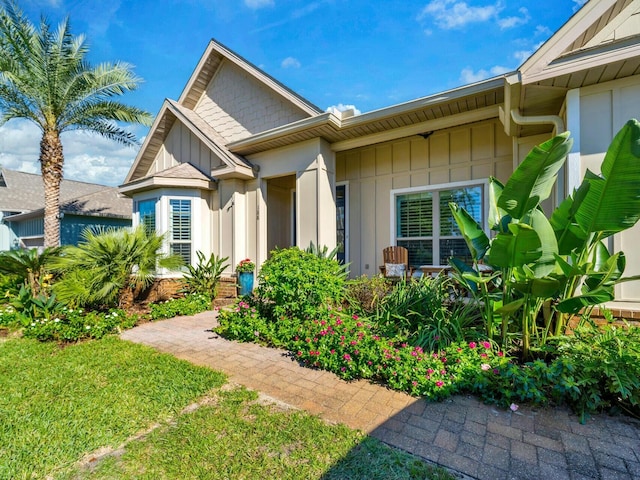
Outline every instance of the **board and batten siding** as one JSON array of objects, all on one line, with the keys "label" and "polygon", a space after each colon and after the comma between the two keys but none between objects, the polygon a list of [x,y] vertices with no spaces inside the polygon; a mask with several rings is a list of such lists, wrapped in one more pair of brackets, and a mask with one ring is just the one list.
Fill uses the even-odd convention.
[{"label": "board and batten siding", "polygon": [[[630,118],[640,119],[640,75],[626,79],[580,89],[579,115],[580,121],[580,179],[582,179],[587,168],[596,173],[600,174],[600,167],[606,151],[614,136]],[[625,276],[640,275],[640,251],[637,247],[637,240],[640,236],[640,225],[636,223],[634,227],[614,236],[612,242],[613,251],[624,251],[626,258],[626,265]],[[616,289],[616,301],[640,302],[640,281],[621,283]]]},{"label": "board and batten siding", "polygon": [[148,172],[148,175],[159,172],[186,162],[190,163],[204,173],[209,174],[211,170],[221,165],[221,160],[215,155],[211,151],[202,141],[180,122],[175,122],[165,140],[153,163],[152,171]]},{"label": "board and batten siding", "polygon": [[349,234],[350,267],[352,276],[377,274],[382,260],[382,250],[390,244],[391,232],[391,215],[390,192],[395,189],[411,187],[445,185],[454,182],[486,179],[491,175],[505,183],[513,169],[513,145],[498,119],[486,121],[435,132],[426,139],[417,136],[336,153],[336,182],[348,182],[350,213]]}]

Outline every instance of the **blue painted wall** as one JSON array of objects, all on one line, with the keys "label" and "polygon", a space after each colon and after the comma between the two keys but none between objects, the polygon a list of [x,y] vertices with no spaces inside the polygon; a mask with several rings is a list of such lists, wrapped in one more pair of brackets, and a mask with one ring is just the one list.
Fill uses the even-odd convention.
[{"label": "blue painted wall", "polygon": [[61,231],[60,233],[62,245],[77,245],[82,239],[81,235],[84,230],[88,228],[94,229],[105,228],[119,228],[130,227],[132,223],[130,219],[120,219],[96,217],[87,217],[65,214],[61,221]]}]

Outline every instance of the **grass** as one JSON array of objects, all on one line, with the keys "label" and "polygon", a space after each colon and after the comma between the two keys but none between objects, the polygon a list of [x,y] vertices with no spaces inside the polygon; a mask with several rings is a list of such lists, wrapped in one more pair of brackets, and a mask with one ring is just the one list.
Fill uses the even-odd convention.
[{"label": "grass", "polygon": [[[284,410],[257,401],[255,392],[224,386],[224,375],[155,352],[148,348],[111,338],[64,347],[15,338],[0,343],[0,478],[132,479],[222,479],[265,478],[294,479],[452,479],[444,470],[435,469],[416,458],[340,425],[330,425],[304,412]],[[157,427],[141,438],[128,441],[124,449],[95,462],[78,462],[100,449],[111,451],[155,423]],[[199,399],[203,405],[186,413],[183,408]]]}]

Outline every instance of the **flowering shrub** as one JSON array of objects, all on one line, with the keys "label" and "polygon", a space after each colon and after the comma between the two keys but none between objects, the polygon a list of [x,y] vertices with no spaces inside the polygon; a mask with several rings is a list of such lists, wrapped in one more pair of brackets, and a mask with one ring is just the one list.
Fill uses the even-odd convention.
[{"label": "flowering shrub", "polygon": [[128,315],[122,310],[113,309],[107,312],[97,312],[93,311],[87,312],[81,309],[70,309],[63,307],[58,316],[23,320],[24,324],[23,335],[28,338],[35,338],[42,341],[63,341],[70,342],[88,338],[98,339],[112,333],[118,333],[124,329],[133,327],[139,319],[136,315]]},{"label": "flowering shrub", "polygon": [[211,309],[211,298],[203,294],[189,294],[182,298],[176,299],[171,299],[164,302],[150,304],[151,318],[154,320],[186,315],[192,315]]},{"label": "flowering shrub", "polygon": [[237,273],[248,272],[253,272],[255,269],[255,263],[253,262],[248,258],[247,259],[241,260],[236,267],[236,271]]},{"label": "flowering shrub", "polygon": [[13,307],[9,305],[5,306],[0,306],[0,327],[7,327],[15,325],[19,323],[19,318],[17,313]]}]

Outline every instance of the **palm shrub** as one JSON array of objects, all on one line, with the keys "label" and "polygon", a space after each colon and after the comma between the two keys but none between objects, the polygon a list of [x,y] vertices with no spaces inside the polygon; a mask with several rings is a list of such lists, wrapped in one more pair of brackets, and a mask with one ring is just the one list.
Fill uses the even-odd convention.
[{"label": "palm shrub", "polygon": [[[625,258],[623,251],[610,254],[605,243],[610,236],[633,226],[640,217],[640,197],[637,192],[640,181],[640,125],[637,120],[630,120],[615,137],[604,158],[600,176],[588,170],[582,184],[555,209],[548,219],[539,204],[549,197],[572,144],[568,131],[532,149],[504,186],[494,178],[490,179],[490,208],[488,224],[497,234],[490,239],[468,212],[454,203],[450,204],[454,217],[475,261],[472,267],[454,259],[452,263],[460,280],[478,300],[482,308],[486,331],[489,338],[499,339],[504,347],[512,339],[517,340],[524,358],[530,357],[532,348],[543,346],[549,337],[564,334],[569,316],[614,299],[614,285],[637,277],[624,278]],[[478,266],[479,261],[491,265],[497,273],[483,277]]]},{"label": "palm shrub", "polygon": [[179,257],[166,255],[161,252],[163,236],[147,231],[142,225],[134,229],[110,229],[98,231],[85,230],[82,235],[82,241],[76,246],[65,247],[60,256],[51,263],[52,267],[62,274],[62,278],[54,286],[54,291],[60,300],[74,306],[121,306],[134,299],[137,294],[153,282],[158,268],[177,269],[183,264]]},{"label": "palm shrub", "polygon": [[196,266],[186,265],[187,270],[184,274],[184,281],[185,285],[184,290],[188,293],[205,295],[212,299],[216,297],[218,285],[222,274],[229,265],[227,263],[228,257],[221,258],[213,253],[207,259],[201,251],[197,251],[198,264]]},{"label": "palm shrub", "polygon": [[58,248],[48,248],[39,253],[37,249],[23,250],[16,250],[0,252],[0,273],[9,277],[3,283],[9,286],[13,285],[18,287],[21,283],[30,290],[32,296],[36,296],[49,287],[52,277],[47,264],[60,253]]},{"label": "palm shrub", "polygon": [[261,314],[271,319],[279,319],[283,317],[297,318],[301,319],[315,315],[320,307],[328,305],[340,305],[345,293],[346,273],[343,266],[334,259],[324,257],[300,250],[297,246],[285,249],[277,249],[271,252],[271,257],[262,265],[258,278],[259,284],[255,294]]}]

